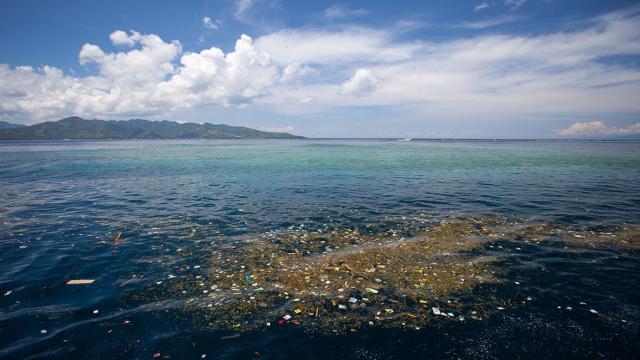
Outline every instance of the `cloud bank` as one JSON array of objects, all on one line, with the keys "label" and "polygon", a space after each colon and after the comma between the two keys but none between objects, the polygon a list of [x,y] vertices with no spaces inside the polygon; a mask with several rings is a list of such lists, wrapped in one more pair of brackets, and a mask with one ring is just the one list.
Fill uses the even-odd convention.
[{"label": "cloud bank", "polygon": [[[184,52],[179,40],[167,41],[154,34],[116,30],[109,37],[113,50],[88,43],[79,48],[78,60],[90,74],[86,76],[67,74],[53,66],[31,67],[0,64],[0,119],[24,123],[30,123],[72,115],[95,117],[164,116],[179,110],[208,106],[258,106],[284,113],[318,113],[339,107],[385,106],[402,109],[417,118],[436,118],[442,121],[538,118],[549,116],[595,116],[604,118],[612,114],[640,113],[640,68],[605,60],[617,56],[640,56],[640,10],[636,8],[591,19],[577,30],[534,35],[511,35],[495,33],[435,42],[404,39],[399,28],[375,29],[358,26],[322,28],[282,29],[253,39],[246,35],[240,36],[232,50],[226,53],[215,46],[196,52]],[[251,9],[254,1],[240,1],[236,10],[239,17]],[[523,2],[509,2],[510,6],[522,6]]]},{"label": "cloud bank", "polygon": [[601,121],[595,121],[591,122],[576,122],[569,127],[568,128],[555,130],[558,135],[565,136],[620,136],[640,134],[640,122],[634,124],[626,127],[608,127]]},{"label": "cloud bank", "polygon": [[260,129],[261,131],[274,132],[285,132],[290,133],[294,131],[295,130],[294,126],[290,125],[286,125],[288,126],[269,126],[261,127]]}]

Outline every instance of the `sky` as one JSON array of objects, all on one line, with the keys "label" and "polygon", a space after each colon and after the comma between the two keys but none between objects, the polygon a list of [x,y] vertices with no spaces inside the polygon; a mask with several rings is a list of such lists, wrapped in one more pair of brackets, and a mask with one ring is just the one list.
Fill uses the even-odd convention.
[{"label": "sky", "polygon": [[28,125],[75,115],[92,119],[144,119],[239,125],[271,131],[284,131],[311,137],[515,138],[640,137],[640,1],[602,0],[515,0],[351,1],[347,2],[266,0],[184,1],[3,0],[0,4],[0,120]]}]

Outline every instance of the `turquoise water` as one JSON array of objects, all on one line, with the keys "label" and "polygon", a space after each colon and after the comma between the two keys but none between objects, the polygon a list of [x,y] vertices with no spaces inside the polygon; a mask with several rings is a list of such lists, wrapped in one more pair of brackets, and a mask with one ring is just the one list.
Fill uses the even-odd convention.
[{"label": "turquoise water", "polygon": [[[167,316],[181,306],[167,303],[173,296],[134,303],[122,300],[175,271],[176,266],[200,265],[206,269],[208,255],[227,237],[255,237],[304,225],[305,229],[356,228],[373,224],[417,228],[415,217],[421,217],[421,227],[455,218],[500,216],[519,224],[551,223],[568,231],[640,226],[640,142],[469,141],[314,140],[204,141],[32,142],[0,142],[0,293],[0,320],[0,358],[149,358],[156,353],[174,358],[243,358],[252,357],[379,358],[436,356],[446,358],[563,356],[577,350],[609,356],[628,358],[637,353],[640,268],[637,249],[610,245],[596,250],[564,251],[564,245],[534,247],[514,264],[513,259],[502,261],[509,274],[529,278],[540,304],[504,312],[481,324],[443,323],[411,332],[400,329],[368,329],[354,334],[314,335],[296,327],[262,329],[227,339],[228,331],[194,324],[187,316]],[[557,306],[578,308],[583,301],[606,315],[593,319],[588,312],[575,318],[557,313]],[[541,333],[535,341],[522,341],[522,323]],[[548,266],[550,275],[529,275],[526,263]],[[92,286],[72,287],[65,284],[68,279],[96,279]],[[504,285],[493,290],[510,300],[515,289]],[[184,248],[192,254],[178,259],[166,256]],[[127,240],[116,248],[111,244],[117,231]],[[132,318],[130,327],[121,325]]]}]

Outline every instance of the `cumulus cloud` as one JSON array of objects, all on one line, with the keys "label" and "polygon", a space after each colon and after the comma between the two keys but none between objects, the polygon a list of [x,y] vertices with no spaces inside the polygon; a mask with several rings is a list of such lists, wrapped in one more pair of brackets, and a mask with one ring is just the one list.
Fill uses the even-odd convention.
[{"label": "cumulus cloud", "polygon": [[[107,53],[95,44],[82,45],[79,56],[80,64],[97,66],[98,74],[81,78],[64,75],[62,71],[54,67],[47,66],[36,68],[22,66],[13,69],[5,64],[0,66],[0,116],[9,119],[28,119],[32,121],[74,114],[93,117],[156,114],[162,114],[173,110],[211,104],[226,106],[247,104],[268,93],[268,88],[281,78],[280,68],[274,64],[267,53],[256,50],[250,37],[243,35],[238,40],[233,51],[226,54],[220,49],[213,47],[197,53],[182,53],[182,47],[178,41],[166,42],[156,35],[117,31],[109,36],[113,44],[131,46],[129,51]],[[6,88],[22,96],[9,98]]]},{"label": "cumulus cloud", "polygon": [[81,49],[78,57],[80,65],[86,65],[93,62],[98,62],[100,59],[104,58],[105,54],[99,46],[91,44],[84,44]]},{"label": "cumulus cloud", "polygon": [[614,136],[633,135],[640,134],[640,122],[634,124],[626,127],[608,127],[601,121],[595,121],[591,122],[576,122],[569,127],[564,129],[558,129],[554,131],[559,135],[564,136]]},{"label": "cumulus cloud", "polygon": [[475,6],[474,9],[475,12],[480,12],[487,9],[491,7],[491,6],[488,2],[484,2]]},{"label": "cumulus cloud", "polygon": [[359,97],[365,96],[370,94],[374,92],[379,82],[377,78],[375,78],[370,69],[362,68],[358,69],[352,77],[341,85],[341,94],[353,95]]},{"label": "cumulus cloud", "polygon": [[243,34],[236,43],[234,51],[225,55],[219,48],[211,48],[198,53],[187,53],[180,60],[181,66],[175,74],[167,81],[158,84],[158,93],[164,98],[170,98],[179,105],[184,104],[188,107],[207,104],[236,105],[248,104],[255,98],[266,95],[270,86],[275,83],[280,76],[279,70],[272,62],[269,54],[256,50],[250,37]]},{"label": "cumulus cloud", "polygon": [[269,126],[261,127],[260,129],[261,131],[274,132],[289,132],[289,133],[294,131],[294,126],[290,125],[286,125],[288,126]]},{"label": "cumulus cloud", "polygon": [[79,62],[84,65],[93,64],[97,65],[105,81],[130,86],[142,83],[156,83],[163,80],[175,70],[172,62],[182,50],[181,44],[176,41],[166,43],[158,36],[153,34],[144,35],[132,30],[129,35],[121,31],[115,31],[109,36],[114,45],[126,45],[130,47],[140,44],[141,49],[133,49],[127,52],[111,53],[106,53],[98,46],[91,44],[84,44],[79,55]]},{"label": "cumulus cloud", "polygon": [[110,34],[110,39],[114,45],[123,45],[132,46],[141,39],[141,35],[133,30],[130,35],[125,32],[120,30],[117,30]]}]

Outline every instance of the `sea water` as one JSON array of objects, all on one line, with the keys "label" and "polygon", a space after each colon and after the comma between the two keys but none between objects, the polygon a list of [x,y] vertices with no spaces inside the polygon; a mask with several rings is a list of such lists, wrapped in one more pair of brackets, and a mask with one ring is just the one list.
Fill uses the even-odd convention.
[{"label": "sea water", "polygon": [[[0,358],[303,358],[470,358],[597,357],[632,358],[640,352],[640,240],[640,141],[477,141],[307,140],[154,140],[99,142],[0,142]],[[402,242],[422,244],[437,243],[431,233],[448,224],[455,224],[444,238],[446,246],[407,260],[391,258]],[[483,277],[441,278],[444,272],[466,263],[482,264]],[[377,250],[398,269],[374,266],[355,270],[351,261],[365,261]],[[301,277],[302,284],[282,284],[278,271]],[[406,282],[428,268],[440,278]],[[66,285],[72,279],[91,279],[92,285]],[[310,278],[320,272],[323,280]],[[373,285],[377,293],[366,292]]]}]

